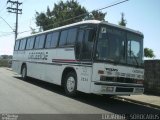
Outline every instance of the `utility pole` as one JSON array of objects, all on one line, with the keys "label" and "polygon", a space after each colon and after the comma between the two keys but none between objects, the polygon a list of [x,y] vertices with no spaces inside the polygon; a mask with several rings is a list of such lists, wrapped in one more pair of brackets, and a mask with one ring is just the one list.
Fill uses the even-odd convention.
[{"label": "utility pole", "polygon": [[15,32],[14,30],[15,34],[15,40],[16,40],[18,33],[18,14],[22,14],[22,9],[19,9],[19,7],[22,3],[23,2],[19,2],[17,1],[19,0],[15,1],[8,0],[7,3],[7,4],[10,3],[10,7],[7,7],[9,13],[15,13],[16,15],[16,21]]}]

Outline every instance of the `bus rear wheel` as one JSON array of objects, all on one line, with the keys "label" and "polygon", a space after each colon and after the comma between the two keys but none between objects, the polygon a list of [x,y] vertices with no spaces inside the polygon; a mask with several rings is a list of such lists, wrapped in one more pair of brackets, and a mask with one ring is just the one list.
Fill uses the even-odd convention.
[{"label": "bus rear wheel", "polygon": [[21,76],[23,80],[26,80],[27,78],[27,69],[26,65],[23,65],[22,67]]},{"label": "bus rear wheel", "polygon": [[77,89],[77,77],[75,72],[71,72],[67,74],[65,78],[65,80],[64,87],[66,95],[72,97],[76,95]]}]

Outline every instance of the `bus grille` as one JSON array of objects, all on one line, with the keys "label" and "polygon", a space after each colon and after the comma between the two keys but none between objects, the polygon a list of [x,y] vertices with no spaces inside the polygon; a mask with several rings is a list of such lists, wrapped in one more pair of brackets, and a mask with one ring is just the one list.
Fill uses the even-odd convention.
[{"label": "bus grille", "polygon": [[117,87],[116,90],[116,92],[133,92],[133,88],[125,88]]},{"label": "bus grille", "polygon": [[114,82],[125,83],[136,83],[136,80],[132,78],[118,77],[111,77],[101,76],[101,79],[99,80],[104,81]]}]

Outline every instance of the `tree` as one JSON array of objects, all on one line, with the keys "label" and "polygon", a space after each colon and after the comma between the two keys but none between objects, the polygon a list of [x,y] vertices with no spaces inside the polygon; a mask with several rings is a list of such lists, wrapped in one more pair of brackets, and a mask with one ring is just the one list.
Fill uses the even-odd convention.
[{"label": "tree", "polygon": [[[87,15],[88,11],[76,1],[74,0],[70,0],[65,2],[61,1],[56,4],[54,4],[53,10],[49,10],[51,9],[48,7],[46,13],[42,13],[36,12],[36,24],[37,26],[41,26],[43,30],[46,30],[61,26],[84,20],[84,19]],[[93,11],[93,13],[94,19],[103,20],[104,20],[106,14],[105,14],[101,12]],[[90,15],[89,18],[90,20]],[[77,17],[78,16],[80,17]],[[73,18],[75,19],[72,19]]]},{"label": "tree", "polygon": [[[48,6],[47,11],[46,13],[40,13],[36,12],[36,22],[37,26],[42,26],[43,31],[44,30],[47,30],[53,28],[61,26],[75,22],[83,19],[84,17],[84,16],[66,21],[63,20],[69,19],[76,16],[87,13],[87,10],[83,7],[80,5],[79,4],[77,1],[71,0],[72,1],[67,1],[65,2],[61,1],[57,4],[54,4],[53,10],[51,11]],[[63,21],[65,22],[60,22]]]},{"label": "tree", "polygon": [[106,20],[105,19],[106,13],[103,13],[99,11],[93,10],[92,12],[94,19],[102,21]]},{"label": "tree", "polygon": [[121,13],[121,21],[119,23],[120,26],[126,26],[127,22],[125,18],[124,20],[124,13]]},{"label": "tree", "polygon": [[1,55],[1,57],[0,55],[1,59],[12,59],[12,55]]},{"label": "tree", "polygon": [[153,50],[148,48],[144,48],[144,56],[150,58],[154,58],[155,56]]}]

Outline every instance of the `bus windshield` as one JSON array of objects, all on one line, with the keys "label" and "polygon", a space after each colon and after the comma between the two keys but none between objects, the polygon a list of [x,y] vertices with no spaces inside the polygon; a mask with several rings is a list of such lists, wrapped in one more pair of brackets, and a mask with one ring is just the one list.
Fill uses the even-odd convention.
[{"label": "bus windshield", "polygon": [[99,32],[97,45],[96,56],[97,60],[110,61],[110,62],[121,63],[125,63],[127,64],[141,66],[143,61],[142,62],[143,50],[143,46],[142,41],[143,37],[137,34],[121,30],[122,29],[118,29],[103,25],[102,27],[101,25]]}]

